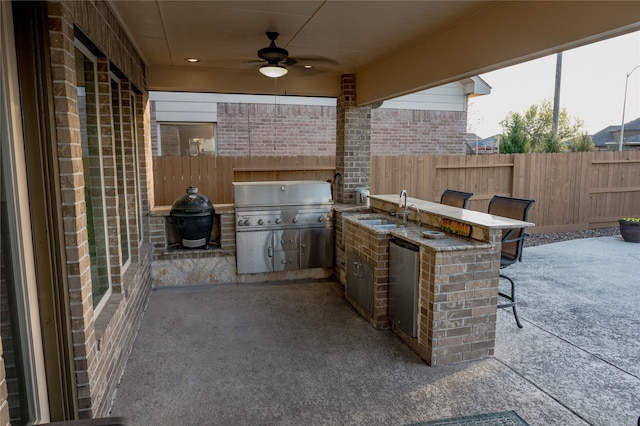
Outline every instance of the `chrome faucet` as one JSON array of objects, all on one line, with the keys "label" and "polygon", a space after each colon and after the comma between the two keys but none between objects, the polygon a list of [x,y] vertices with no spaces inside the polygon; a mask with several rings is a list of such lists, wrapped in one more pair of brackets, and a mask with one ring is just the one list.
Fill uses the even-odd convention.
[{"label": "chrome faucet", "polygon": [[403,189],[400,194],[399,207],[399,208],[403,208],[403,204],[402,202],[404,196],[404,204],[403,220],[403,224],[407,224],[408,217],[409,213],[407,201],[408,197],[407,191]]},{"label": "chrome faucet", "polygon": [[414,203],[413,203],[408,206],[410,207],[415,207],[417,211],[417,220],[418,226],[420,226],[422,225],[421,218],[420,210],[418,206]]}]

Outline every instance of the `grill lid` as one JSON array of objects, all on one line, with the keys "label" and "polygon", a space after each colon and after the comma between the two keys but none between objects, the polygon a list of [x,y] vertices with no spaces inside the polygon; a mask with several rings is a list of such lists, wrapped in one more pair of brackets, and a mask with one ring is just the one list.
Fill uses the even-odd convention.
[{"label": "grill lid", "polygon": [[170,213],[171,216],[209,216],[215,213],[214,208],[208,197],[198,192],[198,188],[190,186],[187,190],[185,194],[177,198],[173,204]]},{"label": "grill lid", "polygon": [[235,206],[240,208],[261,207],[311,205],[315,205],[319,204],[328,205],[332,204],[331,190],[330,183],[323,181],[307,180],[302,181],[272,181],[250,182],[233,182]]}]

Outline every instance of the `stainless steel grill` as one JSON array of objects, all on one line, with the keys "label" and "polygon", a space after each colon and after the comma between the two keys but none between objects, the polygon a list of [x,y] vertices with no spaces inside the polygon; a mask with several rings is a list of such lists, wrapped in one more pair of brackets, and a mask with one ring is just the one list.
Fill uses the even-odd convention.
[{"label": "stainless steel grill", "polygon": [[333,262],[333,238],[331,189],[329,182],[317,181],[269,181],[265,182],[251,182],[233,183],[236,221],[237,274],[243,274],[331,267]]}]

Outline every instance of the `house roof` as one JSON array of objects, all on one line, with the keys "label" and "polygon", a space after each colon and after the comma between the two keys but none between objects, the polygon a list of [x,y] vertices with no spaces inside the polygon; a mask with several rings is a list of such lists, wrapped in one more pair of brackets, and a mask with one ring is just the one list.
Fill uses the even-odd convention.
[{"label": "house roof", "polygon": [[[621,125],[610,125],[594,134],[591,135],[594,145],[597,146],[603,147],[612,143],[619,143],[619,134],[621,130]],[[626,123],[625,124],[625,131],[624,142],[634,142],[633,138],[637,138],[637,132],[640,132],[640,117]]]}]

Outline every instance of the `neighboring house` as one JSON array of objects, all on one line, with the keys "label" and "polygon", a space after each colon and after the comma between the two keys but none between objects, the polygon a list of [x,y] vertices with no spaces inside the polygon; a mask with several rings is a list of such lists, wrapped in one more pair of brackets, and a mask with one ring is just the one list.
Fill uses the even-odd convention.
[{"label": "neighboring house", "polygon": [[[596,150],[602,151],[605,150],[618,150],[621,130],[621,125],[611,125],[599,131],[591,136]],[[629,149],[640,149],[640,117],[624,124],[624,135],[623,146]]]},{"label": "neighboring house", "polygon": [[[335,154],[335,110],[336,100],[332,98],[191,93],[150,92],[153,155],[202,155],[235,156],[301,155],[308,154],[309,144],[313,144],[315,153],[322,155]],[[371,113],[371,153],[377,155],[465,154],[464,134],[467,121],[467,97],[488,94],[491,88],[478,76],[396,98],[374,106]]]},{"label": "neighboring house", "polygon": [[475,155],[488,154],[498,153],[498,134],[487,138],[482,138],[474,133],[469,133],[465,136],[465,140],[467,144],[467,150],[471,155]]}]

